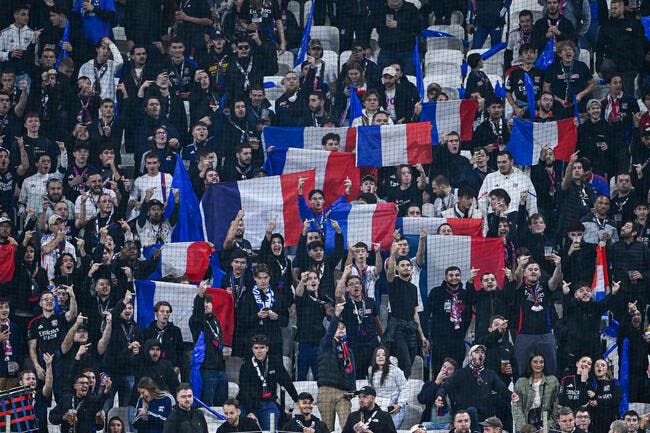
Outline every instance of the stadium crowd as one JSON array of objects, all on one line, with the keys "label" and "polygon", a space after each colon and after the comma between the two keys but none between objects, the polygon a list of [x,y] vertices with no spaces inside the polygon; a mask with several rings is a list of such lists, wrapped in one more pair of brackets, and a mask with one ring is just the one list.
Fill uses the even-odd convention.
[{"label": "stadium crowd", "polygon": [[[299,55],[303,25],[285,0],[4,0],[0,10],[0,334],[0,389],[30,386],[40,433],[58,424],[63,432],[207,432],[204,413],[191,405],[195,398],[222,408],[226,419],[217,432],[279,429],[307,433],[389,433],[400,429],[498,433],[503,430],[531,433],[547,425],[564,433],[634,433],[645,428],[648,414],[619,410],[619,401],[650,403],[649,332],[645,327],[650,285],[649,214],[650,161],[650,46],[639,19],[650,11],[648,0],[540,0],[540,9],[511,11],[511,0],[396,0],[315,0],[313,25],[330,24],[340,30],[335,45],[350,54],[340,65],[323,61],[325,40],[309,39],[304,60],[283,75],[284,94],[269,102],[264,77],[278,75],[285,54]],[[433,82],[426,87],[424,102],[409,77],[416,74],[413,46],[430,19],[444,27],[460,15],[473,49],[507,40],[502,70],[505,97],[486,73],[480,53],[467,56],[468,73],[460,97],[478,100],[472,141],[461,141],[460,131],[446,131],[435,144],[432,163],[364,170],[359,192],[346,182],[337,203],[394,203],[400,217],[481,218],[485,235],[503,240],[505,283],[499,284],[495,273],[448,267],[444,279],[420,287],[428,233],[423,228],[416,247],[397,229],[389,251],[379,251],[379,244],[344,244],[341,226],[330,217],[323,190],[302,191],[304,179],[297,184],[299,212],[292,223],[303,226],[298,246],[289,248],[271,218],[260,249],[255,252],[246,236],[245,208],[233,220],[219,254],[224,277],[213,282],[211,270],[197,287],[191,317],[173,316],[176,322],[189,323],[194,342],[184,342],[179,327],[170,320],[174,300],[155,303],[155,321],[142,328],[134,319],[134,280],[147,279],[160,263],[160,250],[144,260],[143,248],[168,243],[179,220],[180,190],[171,187],[179,158],[188,169],[194,192],[199,199],[212,184],[267,176],[262,130],[267,126],[304,127],[392,125],[419,121],[425,102],[454,99],[458,91]],[[579,133],[574,154],[566,161],[556,159],[552,142],[543,146],[530,167],[518,167],[507,147],[514,118],[538,122],[575,118]],[[223,347],[223,324],[214,316],[208,286],[224,289],[235,299],[233,347]],[[423,412],[420,422],[404,424],[414,363],[425,361],[428,379],[416,393]],[[190,388],[190,352],[203,335],[202,395]],[[609,275],[604,297],[595,300],[592,291],[597,252],[605,250]],[[226,363],[241,357],[237,395],[229,395]],[[334,152],[345,147],[339,134],[323,134],[322,149]],[[544,72],[535,62],[550,43],[556,56]],[[292,415],[284,412],[278,384],[296,404]],[[351,90],[363,101],[361,116],[351,118]],[[131,407],[128,419],[106,416],[113,406]],[[293,381],[315,380],[313,393],[297,391]],[[325,232],[336,232],[334,252],[325,252]],[[452,224],[444,223],[436,234],[454,236]],[[526,81],[534,87],[534,110],[529,104]],[[391,305],[387,322],[380,320],[381,306]],[[124,28],[124,41],[113,37],[113,27]],[[613,341],[619,344],[612,356],[604,356]],[[626,378],[625,394],[615,377]],[[368,379],[368,385],[357,390],[358,379]],[[359,411],[350,410],[357,396]]]}]

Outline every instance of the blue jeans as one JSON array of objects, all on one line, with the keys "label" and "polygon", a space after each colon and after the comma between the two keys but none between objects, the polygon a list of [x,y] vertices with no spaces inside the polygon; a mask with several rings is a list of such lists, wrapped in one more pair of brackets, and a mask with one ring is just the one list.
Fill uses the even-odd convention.
[{"label": "blue jeans", "polygon": [[135,384],[135,380],[134,376],[113,375],[109,373],[112,383],[112,387],[108,397],[105,402],[104,409],[106,413],[113,407],[113,402],[116,391],[119,395],[119,407],[126,407],[130,405],[131,395]]},{"label": "blue jeans", "polygon": [[245,408],[243,406],[241,407],[243,415],[248,415],[248,413],[253,413],[257,418],[262,430],[267,431],[271,430],[271,425],[270,418],[272,412],[274,415],[274,420],[273,431],[277,428],[278,423],[280,414],[279,408],[275,402],[268,402],[262,401],[259,408],[253,411],[249,411]]},{"label": "blue jeans", "polygon": [[311,367],[312,373],[314,380],[318,377],[318,364],[317,360],[318,344],[300,342],[298,347],[297,366],[297,381],[303,381],[307,380],[307,374],[310,367]]},{"label": "blue jeans", "polygon": [[228,377],[224,371],[206,369],[201,371],[201,375],[203,382],[203,387],[201,397],[202,401],[209,406],[221,406],[228,397]]},{"label": "blue jeans", "polygon": [[598,36],[600,28],[597,20],[595,21],[591,21],[590,26],[586,33],[580,38],[579,43],[579,47],[583,49],[590,49],[592,52],[596,50],[597,46]]},{"label": "blue jeans", "polygon": [[502,34],[502,27],[490,28],[481,25],[477,25],[474,31],[472,45],[472,49],[481,49],[487,39],[488,35],[490,36],[491,47],[495,46],[496,44],[500,43]]},{"label": "blue jeans", "polygon": [[399,412],[395,414],[391,414],[392,419],[395,426],[395,428],[399,430],[402,423],[405,417],[406,413],[406,406],[401,406]]},{"label": "blue jeans", "polygon": [[377,62],[380,71],[381,71],[395,61],[399,61],[402,67],[402,73],[405,75],[415,75],[415,67],[412,60],[413,50],[401,51],[390,51],[385,49],[381,49],[378,55]]}]

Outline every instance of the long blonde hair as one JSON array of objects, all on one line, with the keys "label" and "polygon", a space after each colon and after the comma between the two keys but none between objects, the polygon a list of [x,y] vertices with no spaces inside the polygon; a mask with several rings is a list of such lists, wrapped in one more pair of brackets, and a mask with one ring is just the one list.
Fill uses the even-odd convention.
[{"label": "long blonde hair", "polygon": [[[137,385],[137,389],[143,389],[149,392],[151,396],[152,400],[158,399],[164,397],[170,393],[160,389],[155,381],[151,377],[143,376],[139,381]],[[146,399],[142,398],[142,407],[147,411],[149,402],[146,401]]]}]

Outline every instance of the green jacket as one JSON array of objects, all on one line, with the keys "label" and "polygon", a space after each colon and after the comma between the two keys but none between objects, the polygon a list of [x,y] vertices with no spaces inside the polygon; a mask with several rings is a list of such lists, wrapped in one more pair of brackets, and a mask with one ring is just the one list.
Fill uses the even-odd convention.
[{"label": "green jacket", "polygon": [[[528,413],[533,404],[534,398],[534,392],[532,384],[532,379],[529,377],[522,377],[517,380],[514,391],[519,397],[519,401],[513,404],[512,414],[515,423],[516,431],[520,431],[523,425],[527,423]],[[557,420],[558,416],[559,405],[558,398],[560,386],[556,377],[551,375],[545,375],[542,380],[540,386],[542,412],[547,412],[549,425],[554,425]]]}]

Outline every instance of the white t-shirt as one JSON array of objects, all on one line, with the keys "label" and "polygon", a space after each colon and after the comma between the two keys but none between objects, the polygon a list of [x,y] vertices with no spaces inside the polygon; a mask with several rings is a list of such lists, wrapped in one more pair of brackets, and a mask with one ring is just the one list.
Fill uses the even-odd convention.
[{"label": "white t-shirt", "polygon": [[[377,271],[375,266],[366,266],[365,270],[361,271],[361,274],[365,273],[365,296],[370,298],[375,299],[375,283],[378,278]],[[358,276],[363,279],[363,277],[360,273],[360,269],[357,268],[357,266],[353,266],[350,275],[354,276]]]},{"label": "white t-shirt", "polygon": [[395,93],[396,93],[395,89],[391,90],[386,90],[385,94],[386,96],[386,110],[389,114],[390,118],[394,121],[398,121],[395,109]]}]

